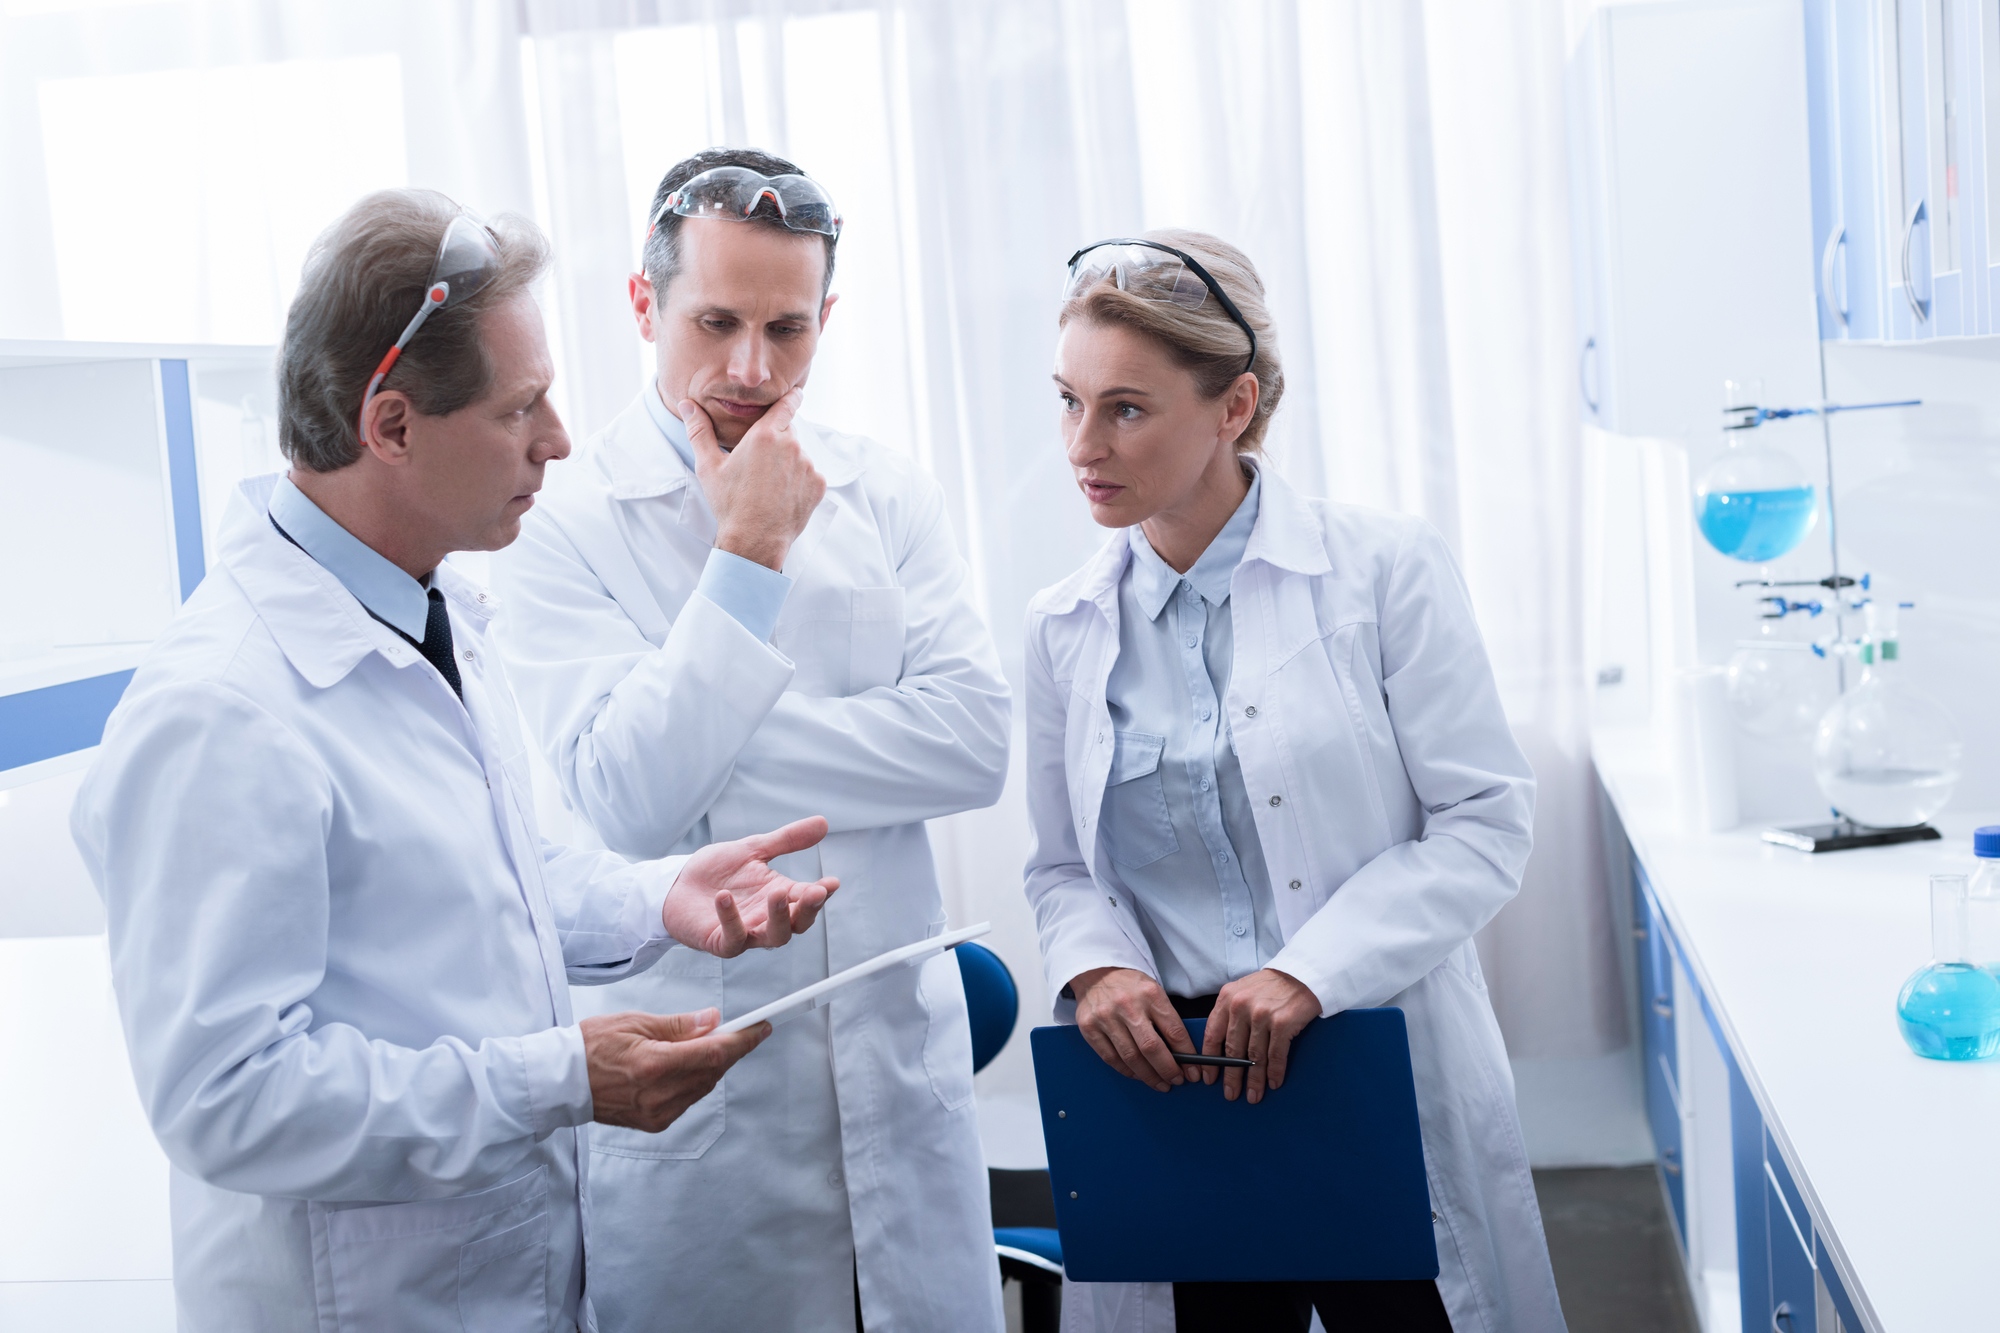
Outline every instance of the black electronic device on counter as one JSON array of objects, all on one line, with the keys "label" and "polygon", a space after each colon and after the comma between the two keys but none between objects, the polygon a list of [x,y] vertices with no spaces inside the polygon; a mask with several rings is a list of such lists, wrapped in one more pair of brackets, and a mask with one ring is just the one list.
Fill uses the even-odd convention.
[{"label": "black electronic device on counter", "polygon": [[1763,841],[1810,853],[1816,853],[1941,839],[1938,830],[1927,824],[1886,828],[1879,828],[1858,824],[1846,818],[1831,822],[1763,830]]}]

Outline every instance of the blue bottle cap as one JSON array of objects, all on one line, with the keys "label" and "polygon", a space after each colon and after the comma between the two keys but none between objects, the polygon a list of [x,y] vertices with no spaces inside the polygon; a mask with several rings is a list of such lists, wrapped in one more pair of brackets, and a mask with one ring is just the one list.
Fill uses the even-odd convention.
[{"label": "blue bottle cap", "polygon": [[1983,858],[2000,858],[2000,825],[1990,825],[1976,829],[1973,836],[1973,847],[1975,856]]}]

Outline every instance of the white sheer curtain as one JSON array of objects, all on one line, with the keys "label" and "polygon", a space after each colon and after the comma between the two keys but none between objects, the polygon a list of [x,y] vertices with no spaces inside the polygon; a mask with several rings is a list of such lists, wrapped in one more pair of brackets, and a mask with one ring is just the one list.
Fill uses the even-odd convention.
[{"label": "white sheer curtain", "polygon": [[[827,182],[846,214],[835,310],[806,411],[912,454],[944,483],[990,621],[1016,680],[1024,603],[1098,543],[1066,475],[1047,386],[1062,260],[1082,241],[1164,223],[1208,228],[1245,247],[1270,285],[1289,381],[1270,447],[1279,467],[1306,490],[1423,514],[1459,552],[1517,730],[1542,780],[1537,847],[1522,894],[1481,938],[1495,1004],[1516,1057],[1590,1057],[1624,1045],[1627,1027],[1594,811],[1580,645],[1578,442],[1571,396],[1560,0],[1498,6],[1471,0],[654,0],[221,0],[112,6],[67,0],[0,1],[0,336],[273,342],[311,235],[364,189],[433,185],[479,211],[522,210],[544,222],[558,253],[549,309],[566,413],[580,435],[605,423],[641,385],[643,359],[623,302],[652,185],[674,159],[711,143],[754,143],[793,157]],[[940,822],[935,833],[956,917],[994,920],[1032,1023],[1048,1011],[1018,881],[1025,829],[1018,781],[995,809]],[[1028,1089],[1026,1042],[1017,1040],[983,1083],[996,1096]]]}]

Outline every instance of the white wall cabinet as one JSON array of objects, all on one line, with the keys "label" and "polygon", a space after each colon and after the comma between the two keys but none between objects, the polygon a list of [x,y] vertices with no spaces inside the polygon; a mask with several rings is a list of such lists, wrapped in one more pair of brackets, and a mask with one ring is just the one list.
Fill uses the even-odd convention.
[{"label": "white wall cabinet", "polygon": [[1723,380],[1759,381],[1772,401],[1816,401],[1820,391],[1804,21],[1798,0],[1679,0],[1675,3],[1613,6],[1596,13],[1568,69],[1577,254],[1578,384],[1585,420],[1616,434],[1679,437],[1700,453],[1718,444]]}]

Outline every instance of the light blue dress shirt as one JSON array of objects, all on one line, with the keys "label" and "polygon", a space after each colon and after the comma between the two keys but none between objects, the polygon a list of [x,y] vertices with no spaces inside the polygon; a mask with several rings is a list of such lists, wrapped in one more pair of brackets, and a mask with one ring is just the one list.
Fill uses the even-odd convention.
[{"label": "light blue dress shirt", "polygon": [[420,645],[425,638],[429,609],[427,587],[343,528],[285,477],[280,477],[273,491],[267,510],[280,529],[345,587],[372,614]]},{"label": "light blue dress shirt", "polygon": [[1239,508],[1184,577],[1155,553],[1138,525],[1127,530],[1132,557],[1119,586],[1119,653],[1106,685],[1116,744],[1099,825],[1102,849],[1135,899],[1136,912],[1167,992],[1188,997],[1203,996],[1266,965],[1283,947],[1274,897],[1223,706],[1232,667],[1233,633],[1229,585],[1256,523],[1262,479],[1254,478]]},{"label": "light blue dress shirt", "polygon": [[[760,640],[768,643],[793,581],[790,577],[737,555],[717,549],[710,551],[696,590],[717,605]],[[655,380],[643,396],[649,416],[692,473],[695,469],[694,454],[683,423],[666,408]]]}]

